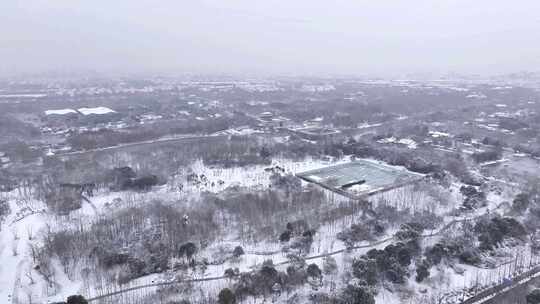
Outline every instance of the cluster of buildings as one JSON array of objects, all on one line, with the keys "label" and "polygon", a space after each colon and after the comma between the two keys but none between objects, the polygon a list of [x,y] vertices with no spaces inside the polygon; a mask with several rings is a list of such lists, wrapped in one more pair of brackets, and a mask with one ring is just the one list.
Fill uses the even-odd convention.
[{"label": "cluster of buildings", "polygon": [[69,129],[69,127],[76,126],[95,126],[99,124],[105,124],[120,120],[121,116],[119,113],[107,107],[101,106],[97,107],[84,107],[76,109],[68,108],[64,109],[48,110],[44,111],[42,118],[44,125],[42,128],[42,132],[59,134]]},{"label": "cluster of buildings", "polygon": [[256,118],[258,122],[258,127],[264,129],[279,129],[284,130],[291,135],[300,137],[307,140],[314,140],[331,139],[341,134],[340,131],[331,127],[323,125],[323,118],[319,117],[306,121],[301,125],[295,125],[291,119],[282,116],[276,115],[271,112],[264,112],[259,114]]}]

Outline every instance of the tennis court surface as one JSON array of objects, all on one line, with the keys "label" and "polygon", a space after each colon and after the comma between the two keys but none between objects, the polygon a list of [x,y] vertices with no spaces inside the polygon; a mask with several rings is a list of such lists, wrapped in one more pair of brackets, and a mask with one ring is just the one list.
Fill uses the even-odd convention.
[{"label": "tennis court surface", "polygon": [[412,172],[402,167],[394,166],[372,160],[359,159],[348,163],[335,165],[299,173],[296,176],[306,181],[311,182],[337,193],[353,199],[362,199],[363,197],[397,188],[420,180],[426,176],[423,174]]}]

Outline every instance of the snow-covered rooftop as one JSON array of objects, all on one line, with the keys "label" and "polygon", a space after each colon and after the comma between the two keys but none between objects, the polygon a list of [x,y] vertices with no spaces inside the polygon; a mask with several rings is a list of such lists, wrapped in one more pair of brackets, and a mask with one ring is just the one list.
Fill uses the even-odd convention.
[{"label": "snow-covered rooftop", "polygon": [[115,111],[109,108],[100,106],[102,107],[86,108],[87,107],[79,108],[78,111],[83,115],[89,115],[94,114],[99,115],[111,113],[115,113]]},{"label": "snow-covered rooftop", "polygon": [[45,111],[45,115],[60,115],[71,114],[75,114],[78,112],[72,109],[60,109],[58,110],[47,110]]},{"label": "snow-covered rooftop", "polygon": [[429,131],[429,133],[432,137],[436,138],[445,137],[450,137],[450,134],[448,133],[436,131]]},{"label": "snow-covered rooftop", "polygon": [[354,161],[303,172],[297,173],[296,176],[306,181],[315,183],[329,190],[353,199],[358,199],[362,196],[369,195],[399,187],[409,183],[415,182],[425,177],[425,175],[409,171],[402,167],[392,166],[384,163],[366,159],[359,159]]},{"label": "snow-covered rooftop", "polygon": [[417,147],[417,143],[413,140],[409,138],[405,138],[397,139],[398,138],[391,136],[393,137],[391,137],[380,139],[377,141],[378,143],[387,144],[393,144],[393,143],[397,144],[401,144],[405,145],[410,149],[416,149]]}]

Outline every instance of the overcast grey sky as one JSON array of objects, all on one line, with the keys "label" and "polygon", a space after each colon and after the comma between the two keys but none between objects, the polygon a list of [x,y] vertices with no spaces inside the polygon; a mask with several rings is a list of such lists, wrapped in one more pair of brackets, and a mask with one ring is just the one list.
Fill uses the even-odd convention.
[{"label": "overcast grey sky", "polygon": [[67,70],[90,69],[101,71],[128,71],[238,73],[242,72],[304,74],[358,74],[416,72],[443,72],[501,73],[525,70],[540,71],[540,0],[392,0],[263,0],[207,0],[203,1],[161,0],[0,0],[0,72],[27,72],[49,70]]}]

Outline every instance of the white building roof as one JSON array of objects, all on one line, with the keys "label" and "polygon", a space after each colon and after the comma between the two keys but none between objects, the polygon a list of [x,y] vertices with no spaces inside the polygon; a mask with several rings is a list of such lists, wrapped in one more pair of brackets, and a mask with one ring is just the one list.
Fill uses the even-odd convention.
[{"label": "white building roof", "polygon": [[58,110],[47,110],[45,111],[45,115],[60,115],[71,114],[75,114],[78,112],[72,109],[60,109]]},{"label": "white building roof", "polygon": [[115,111],[109,108],[105,107],[95,107],[93,108],[79,108],[78,111],[79,112],[83,115],[89,115],[94,114],[99,115],[111,113],[115,113]]}]

